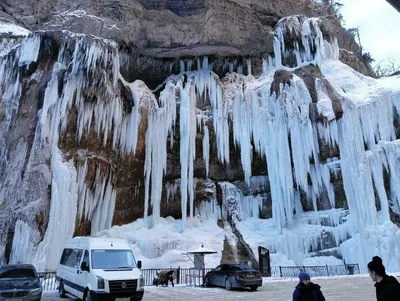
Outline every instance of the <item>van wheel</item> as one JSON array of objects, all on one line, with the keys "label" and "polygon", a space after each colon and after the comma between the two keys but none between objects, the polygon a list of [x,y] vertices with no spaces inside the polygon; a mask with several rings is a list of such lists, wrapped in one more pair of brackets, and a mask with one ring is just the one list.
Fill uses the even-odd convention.
[{"label": "van wheel", "polygon": [[92,299],[91,292],[89,291],[87,291],[83,300],[86,301],[92,301]]},{"label": "van wheel", "polygon": [[59,287],[59,297],[62,298],[66,298],[66,292],[64,288],[63,282],[61,280]]}]

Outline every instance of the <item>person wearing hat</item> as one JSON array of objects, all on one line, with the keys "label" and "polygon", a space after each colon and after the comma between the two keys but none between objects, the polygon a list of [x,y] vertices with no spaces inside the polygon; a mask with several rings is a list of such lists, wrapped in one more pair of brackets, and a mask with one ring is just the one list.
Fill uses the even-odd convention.
[{"label": "person wearing hat", "polygon": [[301,272],[299,275],[299,279],[300,281],[298,285],[297,285],[293,294],[293,301],[325,301],[325,299],[320,289],[320,286],[311,282],[310,279],[310,275],[305,272]]}]

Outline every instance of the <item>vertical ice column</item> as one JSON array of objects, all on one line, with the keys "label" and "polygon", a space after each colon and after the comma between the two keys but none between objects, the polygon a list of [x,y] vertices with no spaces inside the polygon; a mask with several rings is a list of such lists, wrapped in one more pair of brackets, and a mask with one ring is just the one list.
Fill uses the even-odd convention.
[{"label": "vertical ice column", "polygon": [[38,270],[43,271],[53,271],[56,269],[60,256],[61,247],[67,239],[72,237],[75,227],[75,220],[77,213],[77,193],[78,187],[76,179],[76,170],[72,161],[65,162],[61,151],[57,148],[53,149],[51,162],[52,170],[52,178],[51,201],[50,206],[49,221],[43,241],[39,244],[35,258],[34,263]]},{"label": "vertical ice column", "polygon": [[206,177],[208,177],[209,169],[209,159],[210,153],[209,134],[209,130],[207,124],[206,125],[204,121],[203,130],[203,158],[205,166],[206,172]]},{"label": "vertical ice column", "polygon": [[14,234],[11,251],[10,260],[9,264],[14,264],[30,262],[35,255],[37,245],[41,239],[39,231],[31,227],[26,223],[18,219],[15,225]]},{"label": "vertical ice column", "polygon": [[253,150],[251,140],[251,130],[252,111],[251,113],[253,99],[250,97],[244,98],[244,91],[241,89],[239,89],[234,97],[232,115],[234,138],[235,144],[240,147],[241,161],[246,183],[250,186],[250,179],[252,171],[251,167],[252,161],[252,154]]},{"label": "vertical ice column", "polygon": [[[193,79],[199,98],[208,96],[211,105],[213,124],[213,126],[217,142],[218,158],[221,163],[229,163],[229,138],[228,115],[228,109],[224,98],[222,85],[221,84],[214,73],[209,68],[208,59],[206,56],[203,61],[201,69],[194,73],[194,78]],[[198,65],[200,64],[200,60],[198,60]]]},{"label": "vertical ice column", "polygon": [[[176,85],[171,80],[167,82],[166,87],[160,94],[159,105],[155,102],[150,104],[148,115],[148,126],[145,139],[146,143],[145,174],[145,209],[144,216],[145,222],[150,229],[157,223],[160,216],[160,205],[163,183],[163,176],[166,171],[167,159],[167,143],[168,137],[173,132],[173,128],[176,122]],[[153,216],[152,220],[148,220],[149,206],[149,199],[153,210]]]},{"label": "vertical ice column", "polygon": [[187,215],[187,197],[189,193],[190,215],[190,223],[192,224],[194,208],[194,184],[193,179],[195,152],[195,141],[197,132],[196,113],[196,96],[194,87],[190,78],[185,87],[181,86],[180,108],[180,152],[181,174],[181,186],[182,226],[185,227]]}]

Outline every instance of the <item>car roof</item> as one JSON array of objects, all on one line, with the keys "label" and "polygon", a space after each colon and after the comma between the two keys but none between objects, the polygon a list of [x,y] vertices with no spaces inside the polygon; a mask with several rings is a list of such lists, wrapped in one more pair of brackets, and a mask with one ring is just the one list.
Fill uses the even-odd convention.
[{"label": "car roof", "polygon": [[248,265],[244,264],[226,264],[226,265],[239,268],[242,269],[248,269],[255,270],[254,268]]},{"label": "car roof", "polygon": [[95,237],[75,237],[69,240],[65,243],[64,248],[83,248],[96,249],[117,250],[126,250],[131,249],[129,244],[126,239],[113,238]]}]

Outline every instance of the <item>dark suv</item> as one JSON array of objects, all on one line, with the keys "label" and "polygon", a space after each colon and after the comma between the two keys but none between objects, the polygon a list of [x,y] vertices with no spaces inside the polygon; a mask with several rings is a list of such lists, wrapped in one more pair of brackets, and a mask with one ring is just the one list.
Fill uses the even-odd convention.
[{"label": "dark suv", "polygon": [[39,277],[34,266],[29,264],[19,265],[8,265],[0,266],[0,301],[6,300],[21,301],[40,301],[41,299],[42,291]]}]

